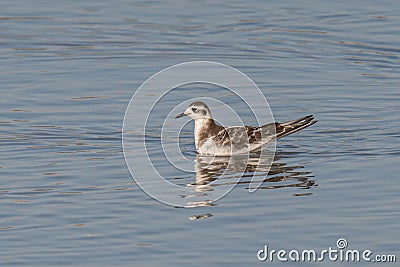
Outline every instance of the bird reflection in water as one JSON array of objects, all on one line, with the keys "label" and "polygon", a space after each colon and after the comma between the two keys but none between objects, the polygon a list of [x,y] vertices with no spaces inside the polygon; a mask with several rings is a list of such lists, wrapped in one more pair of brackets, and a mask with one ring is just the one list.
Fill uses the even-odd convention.
[{"label": "bird reflection in water", "polygon": [[311,172],[300,170],[305,167],[302,165],[288,165],[284,162],[280,162],[282,158],[288,157],[281,154],[275,155],[272,164],[267,154],[260,157],[256,154],[249,157],[243,157],[206,157],[197,155],[195,165],[196,179],[194,183],[188,186],[194,186],[196,191],[205,191],[212,190],[212,187],[230,184],[235,181],[229,181],[229,179],[219,180],[220,175],[225,175],[224,178],[233,178],[231,179],[243,178],[236,184],[243,184],[249,186],[252,178],[256,178],[255,182],[264,182],[258,189],[273,189],[285,187],[296,187],[304,189],[308,189],[316,186],[315,181],[311,179]]},{"label": "bird reflection in water", "polygon": [[[284,162],[284,158],[289,158],[288,154],[281,152],[274,155],[251,153],[248,158],[239,156],[224,157],[196,156],[194,168],[195,172],[195,181],[187,185],[195,190],[192,195],[181,196],[188,198],[194,198],[200,195],[204,196],[213,191],[215,187],[224,186],[232,186],[232,184],[237,184],[245,189],[255,189],[254,184],[259,185],[256,189],[269,189],[290,188],[309,189],[317,186],[310,171],[304,171],[304,165],[291,165]],[[193,201],[188,203],[188,207],[196,207],[217,205],[215,203],[202,201],[200,202]],[[209,218],[211,214],[205,214],[208,216],[192,215],[190,220]],[[313,194],[308,191],[304,193],[292,194],[295,196],[305,196]]]}]

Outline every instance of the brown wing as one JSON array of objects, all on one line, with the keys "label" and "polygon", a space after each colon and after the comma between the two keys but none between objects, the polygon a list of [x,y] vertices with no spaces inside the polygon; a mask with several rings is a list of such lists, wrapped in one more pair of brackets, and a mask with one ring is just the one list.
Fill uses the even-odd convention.
[{"label": "brown wing", "polygon": [[213,139],[216,144],[221,145],[229,145],[233,144],[237,148],[249,147],[251,150],[264,144],[275,138],[275,123],[270,124],[259,127],[247,126],[241,126],[229,127],[225,128],[218,133]]},{"label": "brown wing", "polygon": [[276,137],[279,138],[289,135],[308,127],[316,123],[317,121],[312,114],[307,116],[303,117],[296,120],[289,121],[284,123],[276,123]]},{"label": "brown wing", "polygon": [[283,123],[276,122],[257,127],[249,126],[240,126],[224,128],[213,138],[214,142],[219,145],[227,145],[234,144],[236,147],[249,146],[250,150],[255,150],[268,143],[274,139],[280,138],[291,134],[301,130],[312,125],[318,121],[314,119],[313,115],[309,115],[301,118]]}]

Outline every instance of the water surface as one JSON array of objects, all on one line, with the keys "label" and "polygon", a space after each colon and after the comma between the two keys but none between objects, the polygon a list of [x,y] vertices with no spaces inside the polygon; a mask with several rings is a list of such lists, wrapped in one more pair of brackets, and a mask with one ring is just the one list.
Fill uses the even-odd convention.
[{"label": "water surface", "polygon": [[[400,148],[399,35],[400,20],[396,1],[339,1],[324,3],[318,1],[265,3],[261,1],[224,1],[216,3],[205,1],[176,1],[169,3],[158,1],[98,1],[94,3],[78,1],[3,1],[0,10],[0,106],[1,142],[0,167],[0,227],[1,243],[0,260],[4,266],[161,266],[189,265],[194,266],[252,266],[270,264],[257,261],[256,253],[266,243],[273,248],[322,249],[335,245],[337,238],[346,238],[350,248],[369,249],[381,254],[399,254],[399,185],[398,180]],[[249,194],[246,183],[240,184],[223,199],[211,205],[182,209],[162,205],[144,194],[133,181],[125,164],[121,143],[121,131],[124,112],[134,91],[151,75],[171,65],[192,60],[211,60],[230,65],[244,72],[257,83],[269,101],[276,120],[283,121],[314,113],[319,123],[278,143],[275,168],[258,192]],[[195,158],[190,123],[182,136],[182,148],[188,157]],[[177,176],[177,184],[195,183],[196,175]],[[159,106],[171,109],[170,102],[164,101]],[[344,266],[341,262],[327,263],[333,266]],[[218,180],[218,167],[211,176]]]}]

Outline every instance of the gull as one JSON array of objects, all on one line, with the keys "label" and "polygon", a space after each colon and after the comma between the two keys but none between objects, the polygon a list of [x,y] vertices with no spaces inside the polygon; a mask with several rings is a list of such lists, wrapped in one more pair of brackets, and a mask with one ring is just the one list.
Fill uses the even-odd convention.
[{"label": "gull", "polygon": [[176,115],[176,119],[187,115],[195,121],[194,133],[196,152],[201,155],[226,156],[237,154],[241,154],[258,151],[272,142],[277,139],[294,133],[310,126],[317,122],[312,114],[298,119],[282,123],[276,122],[260,126],[242,126],[224,127],[216,123],[212,117],[209,107],[204,103],[200,101],[195,101],[189,105],[187,109],[182,113]]}]

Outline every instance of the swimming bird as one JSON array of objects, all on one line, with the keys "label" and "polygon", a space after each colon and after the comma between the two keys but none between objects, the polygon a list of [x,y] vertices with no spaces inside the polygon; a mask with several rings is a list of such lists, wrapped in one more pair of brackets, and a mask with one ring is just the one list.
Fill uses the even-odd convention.
[{"label": "swimming bird", "polygon": [[282,123],[276,122],[260,126],[244,126],[224,127],[216,123],[212,117],[209,107],[204,103],[200,101],[195,101],[189,105],[183,113],[176,115],[176,119],[187,115],[195,121],[194,133],[196,152],[201,155],[228,156],[235,154],[240,154],[257,151],[270,143],[274,140],[294,133],[312,125],[317,122],[312,114],[298,119]]}]

